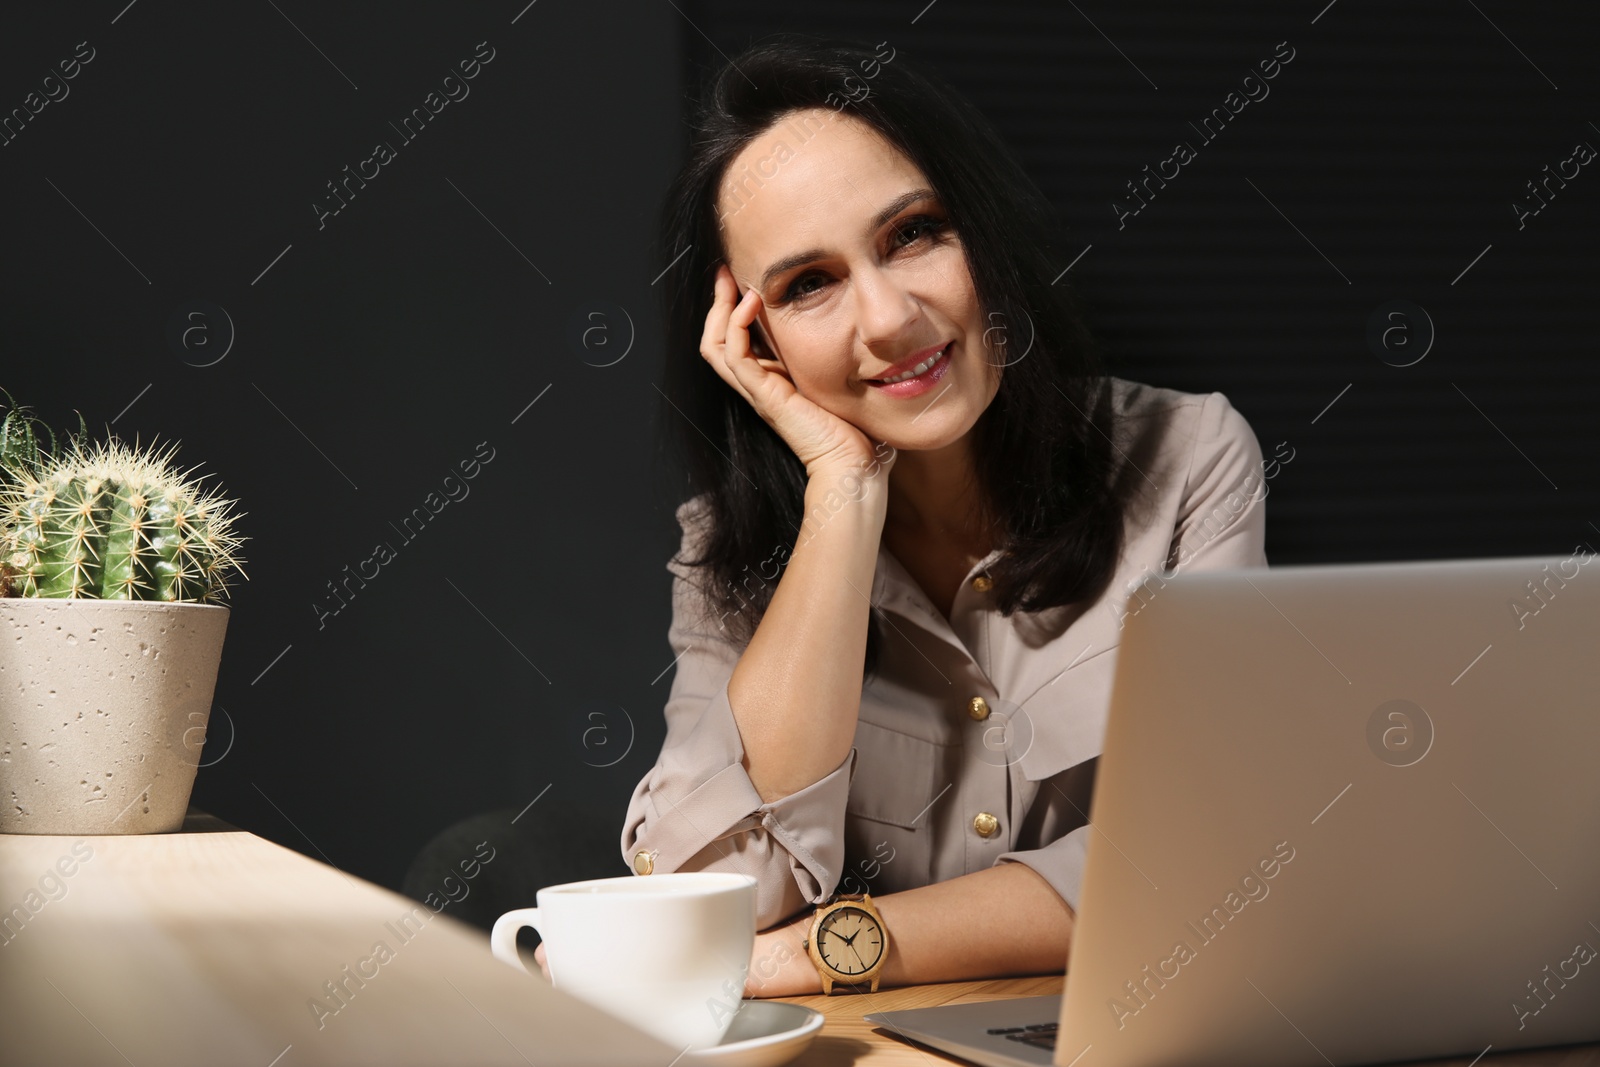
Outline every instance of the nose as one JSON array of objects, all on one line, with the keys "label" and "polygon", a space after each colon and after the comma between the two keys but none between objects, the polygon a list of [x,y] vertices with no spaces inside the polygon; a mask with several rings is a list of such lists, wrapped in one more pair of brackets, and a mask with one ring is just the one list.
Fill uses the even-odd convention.
[{"label": "nose", "polygon": [[853,276],[859,339],[869,350],[892,345],[904,338],[920,317],[921,302],[893,272],[876,267],[856,270]]}]

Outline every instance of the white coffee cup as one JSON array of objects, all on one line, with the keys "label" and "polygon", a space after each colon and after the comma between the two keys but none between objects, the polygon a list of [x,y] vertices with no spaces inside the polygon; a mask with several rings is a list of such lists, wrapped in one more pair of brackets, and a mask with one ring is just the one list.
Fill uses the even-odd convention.
[{"label": "white coffee cup", "polygon": [[536,895],[537,907],[508,911],[495,922],[490,939],[495,957],[526,970],[516,948],[516,935],[524,925],[540,931],[552,984],[679,1048],[708,1048],[719,1043],[740,1006],[755,938],[756,879],[744,874],[693,872],[598,879],[543,888]]}]

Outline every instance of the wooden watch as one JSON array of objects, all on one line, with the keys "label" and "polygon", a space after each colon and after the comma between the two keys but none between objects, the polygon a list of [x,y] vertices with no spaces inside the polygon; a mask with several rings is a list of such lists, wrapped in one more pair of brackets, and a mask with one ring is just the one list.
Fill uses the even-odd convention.
[{"label": "wooden watch", "polygon": [[870,894],[837,894],[827,903],[818,907],[812,921],[806,943],[808,954],[821,976],[824,995],[832,995],[835,983],[857,988],[869,982],[871,993],[878,990],[880,976],[889,953],[889,938],[881,916],[871,901]]}]

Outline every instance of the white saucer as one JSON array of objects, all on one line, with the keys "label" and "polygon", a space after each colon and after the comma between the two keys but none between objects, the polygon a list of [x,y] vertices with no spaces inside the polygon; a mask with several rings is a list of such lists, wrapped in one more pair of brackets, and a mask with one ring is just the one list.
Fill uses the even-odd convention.
[{"label": "white saucer", "polygon": [[790,1003],[762,1000],[745,1000],[720,1044],[711,1048],[685,1053],[681,1061],[687,1064],[713,1064],[719,1067],[777,1067],[797,1057],[807,1048],[824,1023],[824,1015],[814,1010]]}]

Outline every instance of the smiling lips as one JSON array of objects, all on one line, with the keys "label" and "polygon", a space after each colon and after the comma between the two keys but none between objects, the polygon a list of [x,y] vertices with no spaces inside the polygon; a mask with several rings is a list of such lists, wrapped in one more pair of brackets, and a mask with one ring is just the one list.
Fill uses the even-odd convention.
[{"label": "smiling lips", "polygon": [[950,343],[928,348],[893,366],[887,374],[877,378],[863,380],[873,384],[889,384],[908,379],[929,369]]},{"label": "smiling lips", "polygon": [[947,372],[950,366],[951,342],[890,378],[864,380],[875,389],[896,397],[909,397],[919,395],[932,389]]}]

